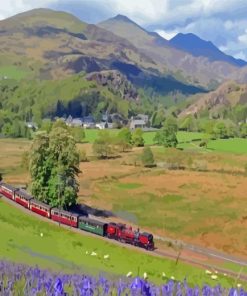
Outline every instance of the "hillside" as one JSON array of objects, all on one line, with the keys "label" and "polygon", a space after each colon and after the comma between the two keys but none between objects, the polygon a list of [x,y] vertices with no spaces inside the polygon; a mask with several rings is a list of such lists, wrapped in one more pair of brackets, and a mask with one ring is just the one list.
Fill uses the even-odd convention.
[{"label": "hillside", "polygon": [[[98,114],[111,105],[110,109],[126,115],[130,109],[129,101],[142,102],[141,95],[149,104],[143,112],[152,106],[152,100],[157,103],[172,99],[167,97],[176,97],[182,95],[183,99],[194,94],[205,93],[209,89],[213,89],[232,75],[235,79],[243,82],[247,79],[246,72],[247,67],[240,68],[225,61],[211,61],[209,57],[195,56],[175,48],[166,40],[155,33],[147,31],[126,17],[119,15],[98,25],[90,25],[67,13],[54,11],[49,9],[35,9],[4,20],[0,22],[1,31],[0,40],[0,80],[2,85],[7,85],[4,95],[3,107],[12,112],[21,112],[20,106],[17,110],[9,106],[21,102],[27,110],[32,106],[36,105],[27,93],[33,92],[36,98],[40,100],[38,112],[34,106],[31,114],[35,113],[38,118],[54,114],[54,107],[61,98],[68,103],[74,100],[76,96],[85,96],[85,101],[90,111]],[[14,90],[10,90],[7,79],[23,80]],[[72,89],[78,73],[82,73],[82,80]],[[89,87],[90,99],[82,92]],[[92,100],[91,93],[97,93],[97,99]],[[113,84],[118,89],[112,89],[112,78]],[[118,86],[118,75],[121,82]],[[103,104],[98,107],[100,100]],[[108,74],[113,76],[107,79]],[[171,104],[176,104],[174,99]],[[105,85],[105,79],[109,80]],[[109,104],[109,100],[115,102]],[[85,74],[89,74],[86,79]],[[89,84],[93,83],[96,87]]]},{"label": "hillside", "polygon": [[169,42],[155,33],[148,32],[128,18],[119,15],[100,23],[99,26],[112,32],[117,35],[126,39],[132,42],[134,46],[147,55],[153,58],[153,59],[157,64],[161,65],[166,73],[170,73],[176,77],[195,85],[203,85],[210,88],[214,85],[223,81],[234,73],[239,67],[225,60],[213,60],[206,56],[194,55],[180,49],[175,48],[172,43]]},{"label": "hillside", "polygon": [[221,61],[226,62],[233,65],[233,66],[242,67],[247,65],[247,62],[240,59],[236,59],[230,56],[225,54],[216,47],[212,42],[203,40],[194,34],[190,33],[186,34],[179,33],[169,41],[170,44],[178,49],[189,53],[196,57],[203,56],[207,58],[211,61]]},{"label": "hillside", "polygon": [[[131,83],[129,83],[125,76],[118,72],[106,72],[106,83],[101,83],[93,76],[89,77],[84,74],[77,74],[58,80],[47,80],[39,81],[35,80],[31,82],[23,80],[19,82],[11,80],[4,80],[0,85],[0,95],[1,99],[0,110],[0,132],[3,127],[7,128],[7,122],[14,122],[18,120],[22,121],[29,121],[33,119],[36,123],[41,123],[41,119],[49,117],[62,116],[67,116],[80,117],[93,113],[96,119],[100,120],[102,114],[107,110],[110,112],[118,112],[127,118],[130,107],[130,102],[132,102],[132,108],[134,108],[138,100],[137,92]],[[100,74],[95,73],[96,76]]]},{"label": "hillside", "polygon": [[[146,53],[139,49],[131,42],[132,40],[116,35],[108,30],[98,26],[88,24],[67,13],[54,11],[47,9],[37,9],[17,15],[6,20],[0,21],[1,30],[0,43],[0,77],[19,79],[25,78],[30,79],[60,79],[75,73],[83,71],[88,73],[93,72],[98,72],[104,70],[117,70],[127,76],[130,81],[139,87],[151,87],[156,92],[163,94],[172,91],[177,90],[186,94],[193,94],[203,91],[202,87],[188,84],[186,80],[181,76],[174,77],[159,60],[155,61],[153,55]],[[154,39],[157,44],[164,46],[167,42],[156,34],[150,33],[148,37]],[[140,40],[145,40],[145,30],[142,35],[139,36]],[[119,17],[122,21],[126,21],[123,16]],[[169,72],[169,76],[163,74]]]},{"label": "hillside", "polygon": [[106,68],[111,68],[111,64],[115,61],[120,61],[124,63],[140,64],[143,68],[156,67],[150,58],[141,53],[130,43],[122,38],[116,36],[110,32],[96,26],[86,24],[68,13],[58,12],[46,9],[37,9],[23,13],[0,22],[1,30],[0,42],[1,58],[1,66],[11,64],[22,69],[30,76],[45,78],[58,78],[73,73],[84,71],[90,72],[100,70]]},{"label": "hillside", "polygon": [[192,100],[192,104],[180,113],[180,117],[186,116],[192,114],[196,114],[200,113],[205,112],[209,113],[209,117],[215,116],[213,113],[218,114],[225,111],[229,112],[233,108],[239,105],[243,106],[243,105],[247,106],[247,85],[242,83],[242,85],[232,81],[230,81],[223,84],[214,91],[202,95],[198,95]]}]

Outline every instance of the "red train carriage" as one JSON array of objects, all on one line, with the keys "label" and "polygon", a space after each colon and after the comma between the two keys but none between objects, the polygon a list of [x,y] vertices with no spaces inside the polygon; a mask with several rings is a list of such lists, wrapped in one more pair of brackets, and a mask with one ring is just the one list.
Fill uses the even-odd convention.
[{"label": "red train carriage", "polygon": [[33,198],[32,196],[28,194],[25,190],[19,189],[15,191],[15,201],[24,207],[28,209],[30,208],[30,202]]},{"label": "red train carriage", "polygon": [[118,234],[120,230],[120,228],[122,228],[126,226],[122,224],[117,224],[112,222],[108,224],[106,233],[107,237],[113,239],[117,239],[117,241],[119,236]]},{"label": "red train carriage", "polygon": [[71,213],[66,211],[60,210],[56,208],[52,208],[51,211],[51,219],[55,221],[59,222],[63,224],[77,228],[78,226],[78,219],[79,215],[77,214]]},{"label": "red train carriage", "polygon": [[51,217],[51,209],[52,207],[42,202],[38,201],[34,199],[33,198],[30,202],[30,210],[42,216],[49,218]]},{"label": "red train carriage", "polygon": [[0,194],[4,195],[5,196],[10,199],[14,200],[14,193],[17,189],[14,187],[3,182],[0,182]]}]

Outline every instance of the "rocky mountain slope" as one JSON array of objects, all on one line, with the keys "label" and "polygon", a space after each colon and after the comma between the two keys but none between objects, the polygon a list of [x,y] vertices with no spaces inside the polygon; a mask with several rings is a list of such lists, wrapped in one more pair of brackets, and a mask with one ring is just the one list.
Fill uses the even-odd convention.
[{"label": "rocky mountain slope", "polygon": [[201,113],[205,111],[209,112],[209,116],[223,108],[229,109],[239,104],[242,105],[247,105],[247,84],[239,84],[233,81],[229,81],[224,83],[214,91],[210,92],[206,94],[198,95],[194,98],[194,101],[191,105],[181,112],[179,116],[182,117],[189,115],[193,115]]},{"label": "rocky mountain slope", "polygon": [[162,68],[169,73],[169,71],[178,77],[184,77],[186,81],[195,84],[203,85],[209,87],[216,83],[220,83],[229,78],[237,71],[239,70],[239,65],[232,63],[232,60],[219,58],[210,59],[210,56],[198,54],[196,55],[192,52],[189,53],[177,48],[171,43],[161,37],[157,34],[148,32],[126,17],[120,15],[100,23],[99,26],[112,32],[116,35],[120,36],[128,40],[143,53],[151,57]]},{"label": "rocky mountain slope", "polygon": [[[191,94],[203,91],[202,87],[186,81],[183,76],[177,77],[173,75],[163,75],[170,72],[166,65],[161,63],[152,55],[139,49],[132,41],[125,38],[96,25],[90,25],[67,13],[54,11],[47,9],[36,9],[31,11],[17,15],[6,20],[0,21],[1,32],[0,39],[0,70],[10,67],[14,71],[22,71],[21,77],[32,79],[32,78],[45,79],[60,79],[69,75],[83,71],[88,73],[93,72],[98,72],[106,70],[117,70],[126,75],[129,80],[139,87],[154,87],[155,91],[168,92],[175,89],[187,94]],[[154,39],[157,44],[164,47],[167,42],[158,35],[150,33],[148,37]],[[146,35],[145,30],[139,37],[141,41]]]},{"label": "rocky mountain slope", "polygon": [[138,88],[150,89],[154,92],[163,95],[176,91],[188,95],[203,92],[208,89],[212,89],[229,78],[237,79],[243,82],[247,81],[247,67],[240,67],[227,61],[213,60],[206,56],[195,56],[190,53],[177,49],[169,42],[157,34],[147,31],[126,17],[119,15],[115,17],[97,25],[90,25],[67,13],[44,9],[35,9],[4,20],[0,22],[0,80],[14,73],[17,77],[29,79],[60,79],[83,71],[87,73],[115,70],[121,73]]}]

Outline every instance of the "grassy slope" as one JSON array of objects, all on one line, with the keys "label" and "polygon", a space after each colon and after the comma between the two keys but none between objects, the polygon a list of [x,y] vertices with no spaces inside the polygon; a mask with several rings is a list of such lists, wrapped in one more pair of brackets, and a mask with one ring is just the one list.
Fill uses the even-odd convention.
[{"label": "grassy slope", "polygon": [[[85,271],[91,273],[106,272],[120,275],[132,271],[134,275],[137,275],[138,266],[141,274],[145,271],[150,275],[150,280],[157,282],[161,282],[161,273],[165,271],[168,276],[172,275],[181,280],[186,276],[189,282],[200,285],[206,282],[212,284],[214,282],[206,276],[202,270],[180,263],[176,267],[173,261],[158,258],[121,247],[112,244],[99,239],[76,234],[45,222],[40,221],[36,218],[26,215],[19,210],[11,206],[0,200],[0,237],[1,235],[0,247],[1,253],[0,258],[9,259],[18,262],[28,263],[32,265],[37,264],[42,267],[71,272]],[[221,283],[225,286],[231,286],[232,280],[219,275]],[[86,255],[86,251],[90,252],[94,251],[98,253],[97,257]],[[110,258],[107,262],[102,258],[104,254],[110,254]],[[45,236],[40,236],[41,231]]]}]

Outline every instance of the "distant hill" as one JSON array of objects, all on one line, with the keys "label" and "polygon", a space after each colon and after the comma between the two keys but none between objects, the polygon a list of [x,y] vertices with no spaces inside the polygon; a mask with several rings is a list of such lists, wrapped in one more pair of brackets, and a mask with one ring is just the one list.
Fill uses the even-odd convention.
[{"label": "distant hill", "polygon": [[212,115],[212,114],[217,113],[224,108],[229,111],[232,108],[238,105],[243,105],[247,106],[247,84],[239,84],[233,81],[229,81],[224,83],[215,90],[206,94],[196,95],[189,106],[182,111],[179,116],[182,117],[189,115],[199,114],[205,111]]},{"label": "distant hill", "polygon": [[247,65],[246,61],[240,59],[236,59],[231,56],[225,54],[216,47],[212,42],[203,40],[194,34],[190,33],[186,34],[179,33],[179,34],[172,38],[169,43],[176,48],[187,52],[191,54],[196,57],[203,56],[207,58],[211,61],[223,61],[238,67],[242,67]]}]

